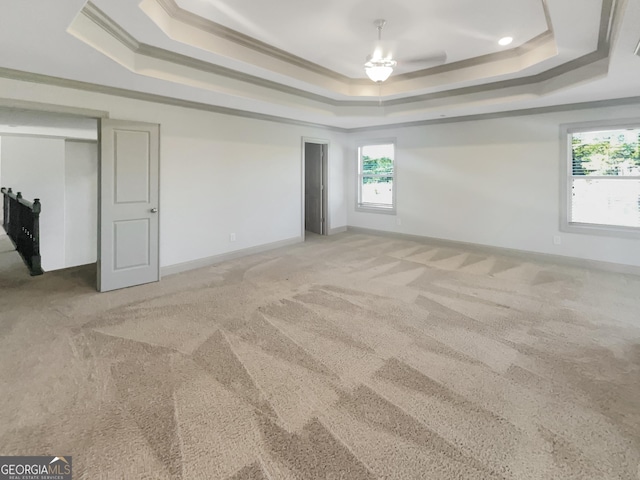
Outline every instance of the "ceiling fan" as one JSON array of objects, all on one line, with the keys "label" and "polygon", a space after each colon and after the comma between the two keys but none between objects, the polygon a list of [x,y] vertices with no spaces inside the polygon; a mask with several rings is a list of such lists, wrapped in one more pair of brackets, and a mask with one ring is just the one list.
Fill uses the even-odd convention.
[{"label": "ceiling fan", "polygon": [[[393,68],[397,66],[398,62],[393,59],[391,50],[385,51],[382,41],[382,30],[386,24],[386,20],[382,19],[378,19],[374,21],[374,25],[377,29],[378,33],[378,40],[373,53],[367,56],[367,60],[364,65],[367,76],[373,81],[377,83],[381,83],[388,79],[393,71]],[[404,61],[401,64],[413,64],[417,63],[434,64],[444,63],[447,59],[447,55],[444,51],[438,54]]]}]

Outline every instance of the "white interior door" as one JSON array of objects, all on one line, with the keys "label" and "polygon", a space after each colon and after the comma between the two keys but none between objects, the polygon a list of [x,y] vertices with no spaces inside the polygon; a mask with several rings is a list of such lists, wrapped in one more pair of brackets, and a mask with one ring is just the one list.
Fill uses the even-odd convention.
[{"label": "white interior door", "polygon": [[159,280],[159,125],[115,120],[103,119],[101,123],[100,190],[99,227],[98,290],[102,292],[152,282]]}]

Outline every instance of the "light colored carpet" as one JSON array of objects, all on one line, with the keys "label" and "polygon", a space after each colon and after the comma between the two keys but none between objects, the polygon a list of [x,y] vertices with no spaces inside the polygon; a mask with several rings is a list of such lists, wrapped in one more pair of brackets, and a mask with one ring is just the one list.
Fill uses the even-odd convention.
[{"label": "light colored carpet", "polygon": [[4,261],[0,276],[0,454],[41,454],[72,455],[77,479],[430,479],[639,479],[640,451],[640,278],[559,266],[384,237],[347,233],[328,238],[314,237],[303,244],[165,278],[159,283],[103,294],[95,293],[92,269],[76,268],[30,278],[21,264]]}]

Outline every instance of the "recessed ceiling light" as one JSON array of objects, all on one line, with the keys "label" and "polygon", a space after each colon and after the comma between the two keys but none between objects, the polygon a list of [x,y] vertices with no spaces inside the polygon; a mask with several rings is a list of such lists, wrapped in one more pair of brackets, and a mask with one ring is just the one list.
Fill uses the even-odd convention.
[{"label": "recessed ceiling light", "polygon": [[513,38],[508,36],[500,39],[498,43],[502,46],[506,46],[512,43],[513,39]]}]

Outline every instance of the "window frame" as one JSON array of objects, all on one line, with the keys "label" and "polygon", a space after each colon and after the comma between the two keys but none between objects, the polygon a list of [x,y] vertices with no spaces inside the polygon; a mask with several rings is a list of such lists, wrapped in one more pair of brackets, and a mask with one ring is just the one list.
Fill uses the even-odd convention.
[{"label": "window frame", "polygon": [[[356,194],[356,202],[355,209],[360,212],[377,213],[395,215],[397,206],[396,200],[397,184],[397,146],[395,138],[385,138],[363,141],[357,143],[357,154],[356,179],[357,183]],[[377,145],[393,145],[393,175],[388,174],[366,175],[363,173],[362,152],[362,148]],[[391,206],[385,206],[382,204],[362,203],[362,193],[363,179],[366,177],[392,177],[392,202]]]},{"label": "window frame", "polygon": [[640,227],[634,227],[574,222],[570,221],[572,213],[572,188],[574,178],[602,179],[619,181],[640,180],[640,176],[573,176],[572,138],[574,133],[581,133],[599,131],[627,129],[640,129],[640,118],[594,121],[566,124],[562,124],[560,130],[561,162],[560,161],[561,173],[560,177],[561,183],[561,207],[560,232],[596,235],[636,239],[640,238]]}]

